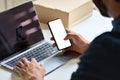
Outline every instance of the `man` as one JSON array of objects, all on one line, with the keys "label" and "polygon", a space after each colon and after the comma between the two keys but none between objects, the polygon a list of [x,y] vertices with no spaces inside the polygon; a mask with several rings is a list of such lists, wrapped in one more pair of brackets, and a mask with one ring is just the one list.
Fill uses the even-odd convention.
[{"label": "man", "polygon": [[[120,80],[120,76],[119,78],[120,72],[120,0],[93,0],[93,1],[100,11],[101,14],[106,17],[113,17],[114,19],[112,23],[113,24],[113,28],[111,32],[107,32],[97,37],[90,43],[83,38],[79,35],[75,33],[68,30],[67,29],[68,34],[65,39],[70,39],[72,43],[72,47],[68,49],[81,53],[79,54],[83,53],[81,59],[80,63],[78,64],[79,66],[77,70],[72,74],[71,79],[72,80]],[[31,61],[29,61],[25,58],[22,59],[22,60],[18,62],[18,64],[14,67],[15,71],[19,74],[22,79],[23,80],[43,80],[45,73],[44,67],[42,65],[38,65],[35,59],[31,59]],[[87,45],[89,44],[89,46]]]}]

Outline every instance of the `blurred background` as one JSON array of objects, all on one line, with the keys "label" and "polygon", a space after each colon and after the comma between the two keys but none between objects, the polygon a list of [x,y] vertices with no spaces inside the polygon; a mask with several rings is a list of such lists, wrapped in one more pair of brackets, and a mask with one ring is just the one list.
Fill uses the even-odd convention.
[{"label": "blurred background", "polygon": [[[27,1],[32,1],[30,0],[0,0],[0,12],[10,8],[18,5],[23,3]],[[36,0],[32,0],[34,1]]]}]

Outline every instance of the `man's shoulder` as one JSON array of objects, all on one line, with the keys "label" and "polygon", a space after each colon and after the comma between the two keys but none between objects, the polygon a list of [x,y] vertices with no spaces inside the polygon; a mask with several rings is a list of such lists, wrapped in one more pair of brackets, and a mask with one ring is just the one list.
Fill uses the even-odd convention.
[{"label": "man's shoulder", "polygon": [[[112,35],[111,36],[111,32],[106,32],[104,33],[103,33],[95,38],[90,44],[89,46],[91,47],[91,46],[102,45],[103,44],[104,46],[104,43],[106,43]],[[96,48],[96,47],[95,46],[95,48]],[[102,46],[101,46],[101,47],[102,47]]]},{"label": "man's shoulder", "polygon": [[120,53],[120,33],[106,32],[102,34],[95,38],[91,43],[84,53],[85,53],[84,56],[91,56],[92,55],[100,57],[102,55],[106,55],[116,53],[114,52],[119,51]]},{"label": "man's shoulder", "polygon": [[116,40],[120,40],[120,33],[118,32],[106,32],[96,37],[91,43],[96,43],[100,44],[98,43],[102,44],[103,42],[103,44],[106,43],[107,43],[107,44],[116,42]]}]

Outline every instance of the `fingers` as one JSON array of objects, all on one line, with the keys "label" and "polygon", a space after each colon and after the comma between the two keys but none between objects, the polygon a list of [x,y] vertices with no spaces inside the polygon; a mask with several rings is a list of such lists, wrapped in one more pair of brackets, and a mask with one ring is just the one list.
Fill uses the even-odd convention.
[{"label": "fingers", "polygon": [[26,58],[22,58],[21,61],[23,64],[27,64],[29,62]]},{"label": "fingers", "polygon": [[[53,41],[55,40],[54,37],[51,37],[50,40]],[[53,43],[53,47],[56,47],[56,43]]]},{"label": "fingers", "polygon": [[20,62],[19,60],[16,65],[15,67],[14,65],[14,69],[19,75],[19,71],[20,73],[21,71],[20,72],[21,68],[26,68],[28,66],[28,62],[29,62],[26,58],[22,58]]},{"label": "fingers", "polygon": [[53,47],[56,47],[58,45],[55,43],[53,43]]},{"label": "fingers", "polygon": [[74,34],[72,33],[68,33],[66,37],[63,39],[66,40],[74,38]]},{"label": "fingers", "polygon": [[46,72],[44,66],[42,64],[38,65],[36,60],[37,59],[33,58],[29,61],[25,58],[22,58],[21,61],[18,62],[16,66],[14,66],[14,69],[23,80],[26,78],[26,79],[27,80],[29,80],[27,78],[31,78],[33,76],[31,75],[36,75],[36,77],[39,77],[43,78],[44,77]]},{"label": "fingers", "polygon": [[40,66],[43,74],[43,78],[45,76],[46,72],[45,68],[41,63]]},{"label": "fingers", "polygon": [[[50,40],[53,41],[55,40],[54,37],[51,37]],[[56,47],[56,43],[53,43],[53,47]]]},{"label": "fingers", "polygon": [[32,58],[31,61],[33,63],[37,63],[36,59],[34,58]]},{"label": "fingers", "polygon": [[40,66],[40,67],[44,67],[41,63]]},{"label": "fingers", "polygon": [[25,65],[20,61],[18,61],[16,66],[20,67],[20,68]]},{"label": "fingers", "polygon": [[72,32],[67,28],[65,29],[67,33]]},{"label": "fingers", "polygon": [[14,69],[18,74],[18,75],[22,76],[21,71],[21,69],[19,67],[15,66]]},{"label": "fingers", "polygon": [[[29,68],[29,63],[30,63],[26,58],[22,58],[21,60],[17,62],[16,66],[14,66],[14,70],[18,73],[18,75],[22,77],[23,75],[24,77],[25,73],[29,70],[28,66]],[[33,59],[31,60],[35,62],[35,60]]]},{"label": "fingers", "polygon": [[26,71],[26,70],[16,65],[15,67],[14,65],[14,69],[18,74],[19,76],[23,76]]},{"label": "fingers", "polygon": [[49,39],[53,41],[54,39],[54,37],[52,37]]}]

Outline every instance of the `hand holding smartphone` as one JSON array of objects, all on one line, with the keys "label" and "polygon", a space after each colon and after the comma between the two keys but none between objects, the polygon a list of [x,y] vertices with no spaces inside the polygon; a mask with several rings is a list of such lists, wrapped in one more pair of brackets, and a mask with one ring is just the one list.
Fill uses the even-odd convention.
[{"label": "hand holding smartphone", "polygon": [[63,49],[71,46],[70,40],[64,40],[64,39],[67,35],[66,31],[63,24],[61,19],[58,18],[58,19],[53,20],[48,22],[48,25],[50,29],[51,33],[54,38],[57,45],[57,47],[60,51],[61,50]]}]

